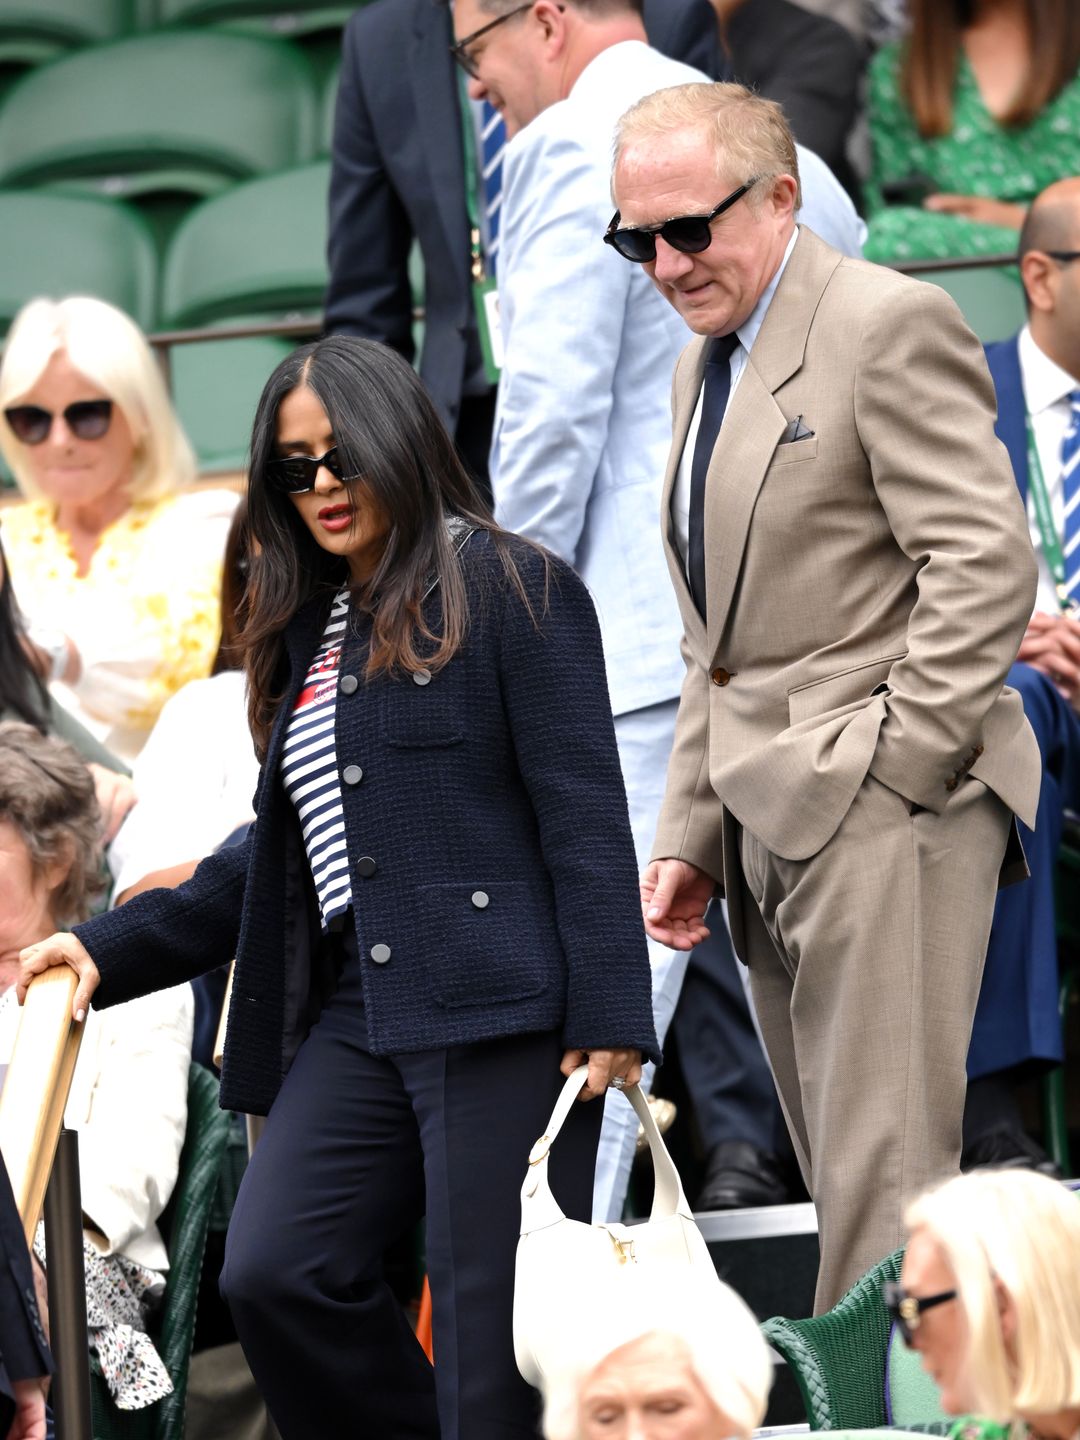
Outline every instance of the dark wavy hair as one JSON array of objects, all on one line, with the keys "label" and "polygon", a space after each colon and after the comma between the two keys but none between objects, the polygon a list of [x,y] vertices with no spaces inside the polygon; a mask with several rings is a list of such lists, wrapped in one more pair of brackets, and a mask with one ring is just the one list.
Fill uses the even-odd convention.
[{"label": "dark wavy hair", "polygon": [[0,543],[0,714],[11,713],[44,733],[44,720],[48,710],[48,696],[43,682],[31,664],[22,644],[22,629],[12,583]]},{"label": "dark wavy hair", "polygon": [[[900,85],[923,138],[946,135],[952,130],[954,93],[961,49],[961,33],[974,22],[974,0],[910,0],[911,32],[904,50]],[[1080,65],[1080,7],[1075,0],[1021,0],[1031,45],[1029,73],[1002,122],[1005,126],[1025,127],[1073,80]]]},{"label": "dark wavy hair", "polygon": [[[252,552],[246,615],[238,642],[245,652],[250,725],[258,754],[263,757],[281,697],[283,631],[297,611],[319,593],[329,595],[351,583],[347,561],[320,548],[289,499],[267,482],[267,463],[277,455],[277,417],[282,400],[300,385],[308,386],[324,408],[347,473],[364,477],[356,483],[388,517],[389,529],[380,562],[364,586],[352,585],[353,601],[373,616],[367,674],[442,668],[461,647],[468,625],[468,598],[447,519],[453,515],[492,535],[505,573],[528,605],[506,533],[493,523],[416,373],[399,354],[378,342],[334,335],[296,349],[270,376],[256,410],[250,453],[248,504],[249,541]],[[441,619],[435,632],[422,611],[422,599],[436,576],[439,580]]]}]

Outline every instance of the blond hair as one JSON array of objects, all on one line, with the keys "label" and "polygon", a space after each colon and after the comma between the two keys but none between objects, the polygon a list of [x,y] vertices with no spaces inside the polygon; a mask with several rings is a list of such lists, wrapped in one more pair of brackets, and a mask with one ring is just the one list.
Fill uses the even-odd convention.
[{"label": "blond hair", "polygon": [[[937,1243],[951,1267],[969,1330],[968,1372],[976,1411],[1004,1423],[1023,1415],[1052,1414],[1080,1403],[1080,1200],[1057,1182],[1029,1170],[975,1171],[953,1179],[918,1198],[908,1209],[904,1220],[911,1231],[921,1231]],[[1000,1318],[998,1285],[1007,1293],[1015,1310],[1015,1334],[1007,1347]]]},{"label": "blond hair", "polygon": [[653,1336],[671,1337],[683,1345],[698,1381],[732,1429],[724,1432],[748,1440],[763,1418],[772,1381],[772,1362],[756,1318],[736,1292],[722,1282],[701,1283],[688,1273],[684,1281],[669,1273],[658,1282],[622,1272],[607,1295],[589,1295],[589,1323],[568,1328],[566,1349],[543,1383],[545,1440],[579,1440],[579,1397],[584,1383],[607,1357],[623,1347]]},{"label": "blond hair", "polygon": [[[53,356],[65,352],[72,366],[108,396],[125,415],[135,443],[135,458],[130,491],[132,501],[150,502],[163,497],[193,481],[196,471],[195,455],[175,413],[159,367],[141,330],[123,311],[99,299],[77,296],[55,301],[39,297],[19,310],[5,345],[0,370],[0,411],[18,403],[35,385]],[[0,425],[0,448],[24,495],[36,498],[40,493],[33,480],[24,447],[6,425]]]},{"label": "blond hair", "polygon": [[[796,181],[795,211],[801,207],[802,197],[795,141],[779,104],[765,99],[738,83],[692,83],[663,89],[641,99],[622,116],[616,127],[613,174],[625,150],[641,141],[699,129],[713,142],[718,178],[745,182],[753,178],[770,181],[785,173]],[[767,187],[753,189],[746,201],[759,205]]]}]

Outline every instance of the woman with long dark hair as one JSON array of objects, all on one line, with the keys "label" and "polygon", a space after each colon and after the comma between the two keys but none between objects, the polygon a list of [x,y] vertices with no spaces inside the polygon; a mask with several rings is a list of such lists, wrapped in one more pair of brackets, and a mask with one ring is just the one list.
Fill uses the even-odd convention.
[{"label": "woman with long dark hair", "polygon": [[[221,1087],[223,1105],[269,1116],[236,1202],[222,1281],[249,1362],[284,1440],[345,1434],[392,1440],[507,1440],[536,1434],[537,1404],[514,1367],[511,1327],[513,1267],[525,1164],[565,1074],[587,1059],[585,1100],[637,1082],[642,1056],[657,1053],[634,861],[595,611],[570,568],[491,523],[417,378],[401,357],[375,343],[334,336],[298,350],[271,375],[256,414],[250,465],[251,605],[243,633],[252,728],[262,763],[254,825],[245,845],[210,856],[179,889],[147,891],[116,911],[24,951],[23,983],[50,964],[68,963],[80,974],[76,1013],[192,977],[237,955]],[[380,1273],[384,1248],[423,1216],[434,1312],[434,1376]],[[601,1106],[581,1105],[552,1155],[565,1211],[587,1221]],[[587,1321],[587,1297],[567,1296],[567,1322]]]},{"label": "woman with long dark hair", "polygon": [[910,0],[911,30],[905,39],[883,47],[870,63],[868,113],[873,162],[866,193],[869,233],[864,252],[877,261],[1014,253],[1026,210],[1037,193],[1056,180],[1080,172],[1080,9],[1074,0]]}]

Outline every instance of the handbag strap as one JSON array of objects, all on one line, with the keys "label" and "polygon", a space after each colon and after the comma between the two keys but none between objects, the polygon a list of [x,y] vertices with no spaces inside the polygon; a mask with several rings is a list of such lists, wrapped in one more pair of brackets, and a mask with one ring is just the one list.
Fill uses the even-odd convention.
[{"label": "handbag strap", "polygon": [[[521,1234],[527,1234],[566,1219],[551,1190],[548,1173],[548,1163],[550,1152],[588,1076],[588,1065],[581,1065],[568,1077],[557,1100],[544,1133],[535,1143],[529,1155],[528,1170],[521,1190],[522,1212]],[[678,1172],[657,1127],[644,1095],[636,1085],[621,1092],[634,1109],[642,1125],[652,1156],[655,1177],[654,1196],[650,1219],[655,1221],[679,1214],[692,1218]]]}]

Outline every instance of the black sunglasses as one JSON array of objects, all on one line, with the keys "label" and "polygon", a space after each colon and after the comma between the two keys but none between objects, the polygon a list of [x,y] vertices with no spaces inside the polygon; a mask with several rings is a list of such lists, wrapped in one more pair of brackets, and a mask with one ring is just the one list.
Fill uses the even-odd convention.
[{"label": "black sunglasses", "polygon": [[957,1298],[958,1293],[955,1289],[924,1297],[909,1295],[898,1281],[887,1281],[883,1286],[882,1294],[886,1311],[897,1327],[904,1343],[910,1347],[921,1322],[922,1315],[928,1310]]},{"label": "black sunglasses", "polygon": [[1080,259],[1080,250],[1060,251],[1055,250],[1044,252],[1051,258],[1061,263],[1068,263]]},{"label": "black sunglasses", "polygon": [[499,16],[453,44],[450,48],[450,52],[455,61],[461,66],[470,78],[479,79],[479,70],[474,59],[468,52],[468,48],[477,40],[495,28],[514,17],[533,8],[534,0],[529,1]]},{"label": "black sunglasses", "polygon": [[325,467],[335,478],[344,483],[350,483],[360,479],[360,475],[344,475],[338,448],[334,446],[321,457],[293,456],[271,460],[266,465],[266,477],[274,487],[286,494],[300,494],[314,489],[319,469]]},{"label": "black sunglasses", "polygon": [[708,248],[712,240],[711,223],[730,208],[751,189],[759,177],[755,176],[727,196],[709,214],[687,215],[674,217],[655,225],[619,228],[620,212],[616,211],[603,238],[604,242],[612,246],[623,257],[635,263],[647,263],[656,259],[656,236],[660,235],[669,246],[683,253],[700,253]]},{"label": "black sunglasses", "polygon": [[[80,440],[98,440],[108,432],[111,421],[113,403],[109,398],[72,403],[63,410],[63,418],[69,430]],[[4,413],[9,426],[19,442],[32,446],[45,442],[51,432],[55,413],[32,404],[7,408]]]}]

